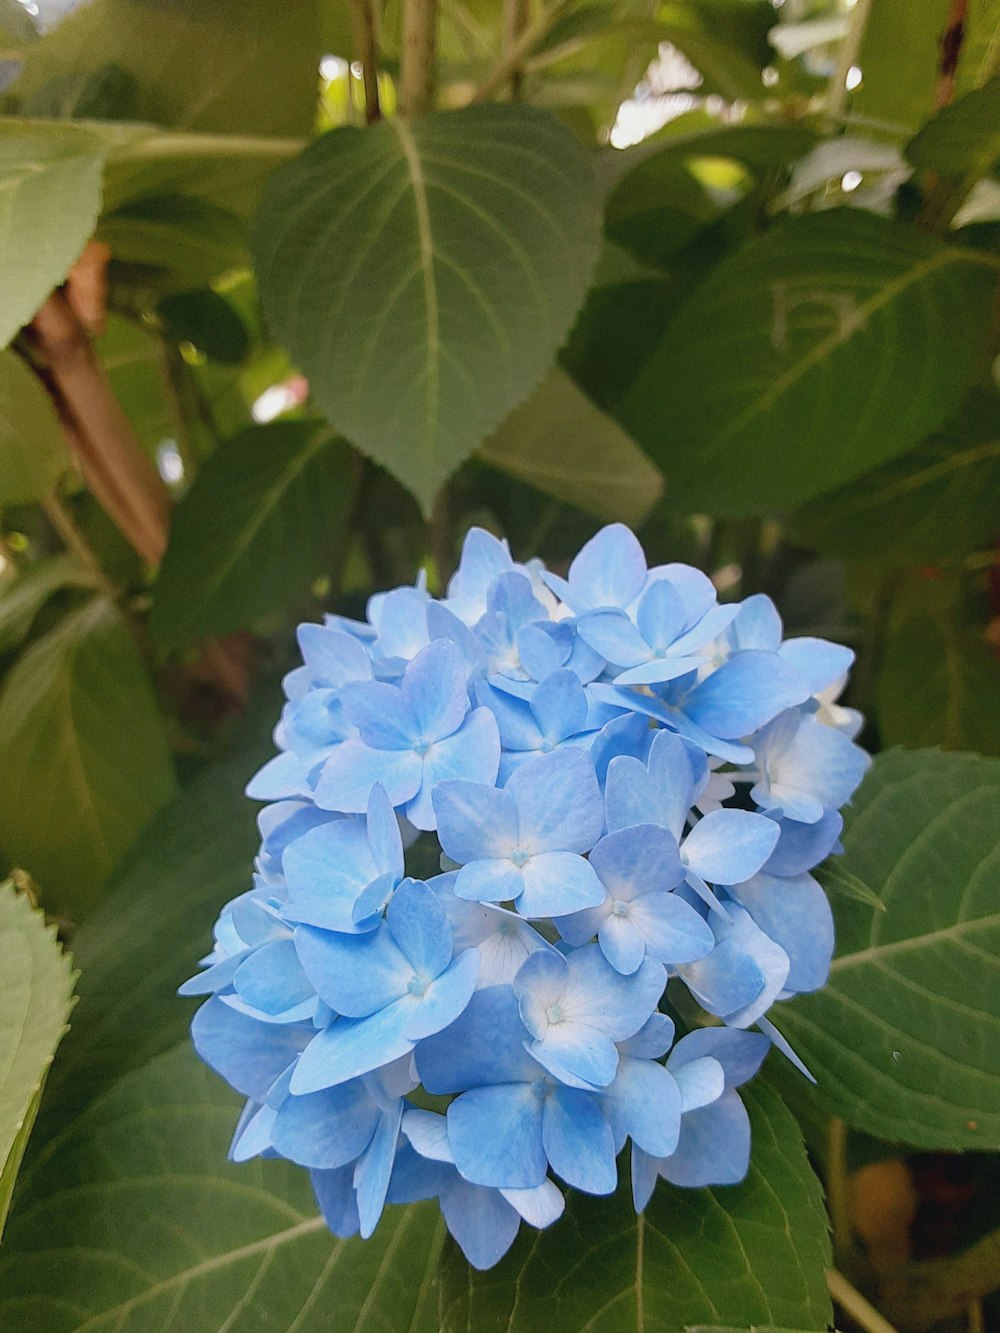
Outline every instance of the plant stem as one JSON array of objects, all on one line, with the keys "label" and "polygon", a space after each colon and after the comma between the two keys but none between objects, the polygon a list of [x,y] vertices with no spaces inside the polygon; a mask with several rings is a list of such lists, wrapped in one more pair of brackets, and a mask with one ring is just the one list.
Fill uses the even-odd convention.
[{"label": "plant stem", "polygon": [[954,96],[956,76],[959,58],[964,39],[968,5],[968,0],[951,0],[945,27],[939,42],[941,55],[935,94],[935,107],[939,110],[950,104]]},{"label": "plant stem", "polygon": [[496,66],[476,90],[471,99],[475,102],[488,101],[523,64],[532,51],[544,40],[568,6],[567,0],[556,0],[531,23],[523,28],[519,36],[502,55]]},{"label": "plant stem", "polygon": [[104,369],[85,329],[63,292],[57,291],[43,304],[31,327],[32,341],[42,360],[35,368],[54,401],[68,445],[96,498],[130,543],[149,564],[157,564],[166,549],[171,503],[168,489],[141,444],[113,392]]},{"label": "plant stem", "polygon": [[825,111],[828,118],[837,119],[843,115],[847,97],[847,79],[850,69],[857,64],[873,0],[858,0],[850,14],[847,31],[838,51],[837,61],[828,86]]},{"label": "plant stem", "polygon": [[[527,24],[529,10],[527,0],[504,0],[503,19],[502,50],[506,53],[514,47]],[[521,95],[524,73],[519,63],[510,71],[510,96],[512,101],[518,101]]]},{"label": "plant stem", "polygon": [[453,571],[452,531],[449,510],[449,498],[447,486],[442,486],[435,500],[428,528],[430,552],[434,562],[438,594],[443,596],[448,581]]},{"label": "plant stem", "polygon": [[399,104],[402,114],[409,117],[425,114],[433,108],[435,70],[437,0],[404,0],[401,69]]},{"label": "plant stem", "polygon": [[838,1260],[850,1252],[852,1245],[852,1228],[850,1214],[847,1173],[847,1124],[841,1117],[831,1117],[828,1132],[828,1150],[826,1174],[826,1188],[828,1205],[832,1226],[833,1251]]},{"label": "plant stem", "polygon": [[381,111],[378,81],[375,14],[372,0],[351,0],[351,5],[353,40],[356,57],[362,66],[365,101],[365,118],[368,125],[380,120]]},{"label": "plant stem", "polygon": [[896,1329],[855,1289],[837,1269],[828,1269],[826,1275],[827,1286],[831,1297],[866,1333],[897,1333]]},{"label": "plant stem", "polygon": [[55,492],[41,501],[41,506],[52,526],[67,549],[75,557],[90,576],[95,586],[113,600],[118,600],[119,592],[106,576],[98,560],[69,511]]}]

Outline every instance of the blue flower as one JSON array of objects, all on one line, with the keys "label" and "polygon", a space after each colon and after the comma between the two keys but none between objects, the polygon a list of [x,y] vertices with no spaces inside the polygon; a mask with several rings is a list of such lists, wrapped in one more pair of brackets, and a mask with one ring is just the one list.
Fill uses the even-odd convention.
[{"label": "blue flower", "polygon": [[470,709],[466,673],[457,647],[447,640],[436,640],[423,649],[407,666],[399,686],[374,680],[345,687],[342,693],[344,710],[360,734],[338,745],[325,763],[316,788],[316,801],[321,807],[352,813],[365,812],[372,786],[377,782],[384,786],[394,807],[400,807],[418,829],[435,828],[431,796],[437,782],[460,778],[492,784],[499,768],[500,744],[496,721],[487,708]]},{"label": "blue flower", "polygon": [[373,931],[352,936],[300,925],[295,932],[295,945],[303,968],[320,997],[341,1018],[317,1034],[302,1055],[291,1081],[293,1093],[318,1091],[364,1074],[411,1052],[418,1041],[453,1022],[465,1008],[476,986],[480,957],[474,949],[454,955],[452,931],[442,907],[428,886],[409,879],[400,886],[389,904],[385,921]]},{"label": "blue flower", "polygon": [[528,918],[557,915],[600,903],[605,892],[592,866],[583,857],[600,835],[603,824],[602,800],[591,760],[582,750],[571,748],[545,755],[519,767],[502,790],[471,782],[444,781],[435,788],[434,803],[441,845],[448,856],[462,866],[454,885],[457,896],[471,900],[496,903],[513,902],[517,911]]},{"label": "blue flower", "polygon": [[[750,1159],[750,1122],[736,1089],[755,1073],[771,1044],[809,1075],[767,1014],[775,1004],[825,984],[833,949],[833,915],[812,869],[839,846],[842,814],[869,761],[853,741],[861,718],[836,703],[853,654],[814,638],[785,639],[777,609],[765,596],[721,606],[706,574],[679,563],[649,567],[640,543],[623,525],[609,525],[582,548],[563,579],[535,563],[515,563],[505,542],[473,529],[444,600],[430,597],[424,581],[370,597],[364,622],[334,616],[298,631],[303,664],[284,677],[286,704],[274,736],[279,752],[247,786],[263,802],[252,886],[221,910],[212,949],[181,993],[205,998],[191,1025],[198,1054],[247,1099],[229,1150],[234,1161],[277,1155],[308,1169],[323,1218],[337,1236],[371,1235],[387,1205],[434,1198],[470,1264],[487,1269],[510,1248],[522,1222],[545,1228],[564,1210],[560,1182],[598,1196],[616,1189],[618,1157],[630,1143],[635,1206],[644,1207],[659,1176],[688,1187],[741,1180]],[[658,1010],[669,977],[712,1022],[675,1042],[674,1022]],[[431,852],[443,869],[427,881],[407,876],[407,857]]]}]

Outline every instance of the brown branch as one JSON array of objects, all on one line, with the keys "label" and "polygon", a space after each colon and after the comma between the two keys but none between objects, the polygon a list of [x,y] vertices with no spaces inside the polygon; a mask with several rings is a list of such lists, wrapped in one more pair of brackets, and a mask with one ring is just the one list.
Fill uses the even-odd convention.
[{"label": "brown branch", "polygon": [[432,110],[435,75],[437,0],[403,0],[403,34],[399,96],[400,111],[407,116],[422,115]]},{"label": "brown branch", "polygon": [[356,58],[362,65],[366,123],[371,124],[380,120],[381,112],[377,68],[377,49],[375,25],[374,0],[351,0],[353,40]]},{"label": "brown branch", "polygon": [[84,325],[63,290],[54,292],[36,315],[30,329],[30,340],[40,359],[36,368],[56,406],[68,447],[76,459],[90,490],[120,531],[148,564],[157,564],[166,550],[171,504],[169,491],[135,434],[114,393]]},{"label": "brown branch", "polygon": [[935,107],[939,110],[950,104],[954,96],[958,64],[964,39],[968,5],[968,0],[951,0],[950,6],[945,28],[939,40],[940,57],[935,95]]}]

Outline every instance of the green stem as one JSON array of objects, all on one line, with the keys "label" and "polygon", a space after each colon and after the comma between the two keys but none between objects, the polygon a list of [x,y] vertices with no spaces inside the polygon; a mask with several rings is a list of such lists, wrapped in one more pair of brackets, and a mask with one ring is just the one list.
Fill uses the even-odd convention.
[{"label": "green stem", "polygon": [[524,27],[519,36],[502,55],[495,67],[475,91],[471,100],[476,102],[489,101],[524,63],[528,57],[550,32],[569,5],[569,0],[555,0],[552,4],[537,17],[534,22]]},{"label": "green stem", "polygon": [[433,108],[435,72],[437,0],[404,0],[403,15],[403,38],[399,103],[401,114],[411,117],[425,114]]},{"label": "green stem", "polygon": [[867,1333],[897,1333],[895,1327],[886,1320],[864,1296],[854,1288],[837,1269],[829,1269],[826,1274],[827,1286],[832,1299],[842,1310]]},{"label": "green stem", "polygon": [[868,20],[872,7],[872,0],[858,0],[850,14],[847,33],[841,43],[836,64],[828,85],[825,111],[828,118],[832,120],[839,119],[843,114],[847,98],[847,79],[850,69],[857,64]]},{"label": "green stem", "polygon": [[372,0],[351,0],[353,39],[356,57],[362,65],[366,123],[371,124],[381,119],[381,111],[378,81],[375,14]]},{"label": "green stem", "polygon": [[119,591],[106,576],[96,556],[83,535],[69,510],[55,492],[41,501],[41,506],[49,521],[66,548],[77,560],[90,576],[95,586],[112,600],[117,601],[120,595]]},{"label": "green stem", "polygon": [[831,1220],[834,1255],[839,1261],[852,1250],[852,1228],[850,1215],[847,1166],[847,1123],[839,1117],[831,1117],[828,1130],[828,1149],[826,1169],[826,1188],[828,1208]]}]

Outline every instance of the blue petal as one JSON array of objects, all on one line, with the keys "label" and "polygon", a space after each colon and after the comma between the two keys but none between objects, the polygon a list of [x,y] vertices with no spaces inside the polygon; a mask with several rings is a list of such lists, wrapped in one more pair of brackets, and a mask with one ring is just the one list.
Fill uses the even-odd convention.
[{"label": "blue petal", "polygon": [[297,638],[302,655],[314,683],[338,688],[349,682],[371,678],[371,666],[365,647],[355,638],[339,630],[317,624],[305,623],[298,627]]},{"label": "blue petal", "polygon": [[843,828],[843,817],[835,810],[825,810],[820,820],[813,824],[806,824],[788,819],[779,819],[778,824],[780,836],[774,851],[763,867],[764,872],[772,875],[792,877],[809,870],[820,863],[834,850]]},{"label": "blue petal", "polygon": [[424,758],[421,785],[415,798],[406,807],[405,814],[418,829],[433,830],[436,824],[431,797],[436,784],[445,780],[462,779],[477,783],[494,784],[498,772],[501,746],[495,718],[487,708],[475,708],[454,734],[434,743]]},{"label": "blue petal", "polygon": [[434,892],[421,882],[409,879],[401,884],[388,907],[387,923],[396,944],[417,974],[428,980],[440,975],[451,961],[453,949],[452,932],[445,912]]},{"label": "blue petal", "polygon": [[538,723],[528,701],[483,681],[476,683],[476,699],[480,705],[488,708],[495,716],[502,745],[505,750],[519,750],[534,751],[542,743],[543,739]]},{"label": "blue petal", "polygon": [[387,926],[381,925],[374,931],[352,936],[300,925],[295,932],[295,943],[302,966],[319,995],[336,1013],[354,1018],[361,1018],[382,1009],[405,993],[415,969],[399,948]]},{"label": "blue petal", "polygon": [[237,992],[250,1006],[272,1015],[279,1014],[313,997],[313,988],[300,965],[292,938],[269,942],[255,951],[241,964],[234,977],[234,985]]},{"label": "blue petal", "polygon": [[259,1022],[226,1006],[219,997],[212,997],[197,1010],[191,1025],[193,1041],[199,1056],[239,1092],[263,1103],[273,1083],[295,1059],[309,1039],[310,1029],[303,1025],[285,1025]]},{"label": "blue petal", "polygon": [[598,933],[598,940],[604,956],[620,974],[629,975],[638,970],[645,956],[646,950],[644,936],[634,923],[627,918],[612,913],[607,915],[601,924]]},{"label": "blue petal", "polygon": [[708,955],[716,943],[713,932],[701,915],[682,898],[674,893],[656,893],[643,896],[630,905],[629,918],[644,940],[646,954],[656,962],[669,966],[693,962]]},{"label": "blue petal", "polygon": [[782,626],[781,618],[772,600],[764,594],[755,594],[742,601],[730,635],[735,651],[750,649],[777,652],[781,644]]},{"label": "blue petal", "polygon": [[557,1220],[563,1214],[565,1203],[561,1190],[550,1180],[546,1180],[541,1185],[528,1189],[502,1189],[501,1194],[515,1209],[523,1219],[536,1228],[545,1228]]},{"label": "blue petal", "polygon": [[284,855],[286,884],[288,890],[287,919],[305,924],[352,933],[357,931],[352,910],[359,894],[379,873],[371,854],[369,840],[364,824],[355,819],[341,819],[312,829],[290,845]]},{"label": "blue petal", "polygon": [[740,883],[757,873],[771,854],[777,843],[779,832],[774,822],[760,815],[738,809],[725,809],[712,812],[700,819],[682,843],[682,856],[686,864],[700,877],[710,883],[728,885]]},{"label": "blue petal", "polygon": [[578,625],[579,636],[586,644],[607,661],[620,668],[632,668],[649,661],[653,655],[648,643],[623,610],[604,610],[590,613],[582,618]]},{"label": "blue petal", "polygon": [[316,1198],[325,1223],[333,1234],[341,1238],[347,1238],[357,1234],[360,1226],[355,1194],[352,1183],[353,1167],[347,1166],[330,1171],[316,1170],[311,1172],[311,1181]]},{"label": "blue petal", "polygon": [[579,680],[572,671],[560,670],[543,680],[536,689],[531,701],[531,707],[537,719],[541,734],[545,741],[555,744],[575,735],[586,728],[588,712],[587,696]]},{"label": "blue petal", "polygon": [[851,649],[822,639],[804,636],[790,639],[780,646],[781,657],[799,671],[812,695],[816,695],[846,675],[856,656]]},{"label": "blue petal", "polygon": [[344,712],[352,724],[357,727],[364,742],[371,747],[380,750],[409,750],[419,739],[419,723],[412,708],[399,686],[377,681],[370,681],[345,686],[341,695]]},{"label": "blue petal", "polygon": [[475,1184],[498,1187],[528,1188],[540,1185],[546,1176],[546,1157],[542,1145],[543,1104],[530,1083],[473,1088],[463,1093],[450,1104],[447,1114],[448,1138],[458,1169],[465,1178]]},{"label": "blue petal", "polygon": [[676,1185],[691,1187],[736,1184],[743,1180],[749,1167],[750,1151],[750,1122],[742,1102],[736,1092],[726,1092],[718,1102],[683,1116],[678,1147],[672,1155],[659,1164],[660,1174]]},{"label": "blue petal", "polygon": [[373,862],[379,875],[391,874],[397,882],[404,876],[404,857],[399,823],[390,800],[382,784],[376,782],[370,794],[367,811],[367,833]]},{"label": "blue petal", "polygon": [[618,1043],[620,1055],[627,1055],[655,1059],[660,1057],[670,1048],[674,1040],[675,1028],[673,1021],[665,1014],[654,1012],[640,1030],[630,1038]]},{"label": "blue petal", "polygon": [[681,1118],[681,1096],[675,1080],[665,1068],[653,1060],[622,1056],[615,1079],[604,1095],[605,1112],[615,1134],[616,1146],[619,1150],[629,1136],[640,1148],[656,1156],[668,1156],[677,1145]]},{"label": "blue petal", "polygon": [[791,878],[780,878],[761,873],[735,890],[736,896],[765,934],[783,948],[789,959],[790,969],[784,984],[786,989],[797,992],[816,991],[826,983],[834,948],[834,925],[828,899],[819,884],[808,873]]},{"label": "blue petal", "polygon": [[317,1034],[301,1055],[292,1077],[291,1088],[295,1095],[319,1091],[361,1076],[409,1053],[415,1044],[403,1035],[413,1015],[413,1006],[408,998],[388,1006],[370,1017],[354,1020],[340,1020]]},{"label": "blue petal", "polygon": [[632,899],[646,893],[673,888],[684,878],[684,872],[675,839],[667,829],[654,824],[640,824],[610,832],[595,845],[589,860],[612,898]]},{"label": "blue petal", "polygon": [[686,711],[693,721],[711,735],[726,740],[738,739],[750,734],[768,722],[784,709],[804,701],[809,695],[799,673],[777,654],[748,650],[731,658],[693,690],[687,700]]},{"label": "blue petal", "polygon": [[639,541],[625,525],[616,523],[604,527],[586,543],[570,565],[568,580],[572,599],[566,603],[575,611],[599,607],[626,607],[639,595],[646,577],[646,561]]},{"label": "blue petal", "polygon": [[[681,635],[686,626],[687,616],[683,600],[677,591],[668,580],[657,580],[648,586],[639,601],[636,613],[636,623],[642,637],[652,650],[662,652],[671,646]],[[706,640],[714,636],[707,634]]]},{"label": "blue petal", "polygon": [[423,995],[415,1013],[406,1027],[406,1035],[412,1042],[429,1037],[450,1025],[466,1008],[476,988],[480,966],[480,959],[477,950],[467,950],[457,957],[453,964],[432,982]]},{"label": "blue petal", "polygon": [[308,1167],[334,1169],[353,1161],[369,1144],[379,1119],[379,1109],[360,1079],[323,1091],[305,1095],[288,1097],[277,1112],[272,1133],[273,1146],[289,1160]]},{"label": "blue petal", "polygon": [[517,807],[509,793],[484,784],[464,781],[442,781],[435,788],[433,799],[439,837],[443,850],[455,863],[464,864],[484,857],[493,858],[508,857],[518,844]]},{"label": "blue petal", "polygon": [[606,897],[604,889],[593,868],[583,857],[571,852],[543,852],[530,857],[522,868],[522,891],[515,904],[517,911],[528,919],[563,915],[602,903]]},{"label": "blue petal", "polygon": [[247,796],[255,800],[271,801],[311,794],[308,778],[311,763],[290,752],[278,754],[265,764],[249,781],[245,789]]},{"label": "blue petal", "polygon": [[553,1170],[572,1187],[591,1194],[611,1194],[617,1186],[614,1133],[593,1095],[573,1088],[552,1089],[545,1101],[542,1128],[542,1142],[546,1156]]},{"label": "blue petal", "polygon": [[694,1030],[679,1041],[670,1054],[667,1067],[673,1070],[692,1060],[710,1055],[724,1067],[727,1088],[738,1087],[756,1075],[771,1045],[769,1039],[759,1033],[720,1027],[707,1027]]},{"label": "blue petal", "polygon": [[455,886],[455,892],[458,897],[469,901],[497,903],[513,901],[518,898],[524,887],[523,869],[515,866],[509,858],[504,860],[483,859],[470,862],[459,871]]},{"label": "blue petal", "polygon": [[510,986],[497,986],[477,991],[462,1014],[448,1029],[420,1042],[414,1057],[424,1089],[433,1094],[457,1093],[483,1084],[529,1082],[540,1075],[539,1067],[524,1050],[523,1043],[528,1035],[519,1017],[517,1001]]},{"label": "blue petal", "polygon": [[498,1263],[513,1243],[519,1229],[520,1219],[516,1211],[497,1190],[473,1185],[458,1179],[441,1193],[441,1209],[448,1229],[470,1264],[478,1270],[486,1270]]},{"label": "blue petal", "polygon": [[437,741],[452,735],[461,725],[469,708],[466,673],[460,650],[448,640],[436,640],[419,653],[406,669],[401,686],[402,693],[417,722],[419,738],[427,742]]},{"label": "blue petal", "polygon": [[372,1235],[381,1217],[392,1173],[404,1103],[400,1098],[391,1108],[381,1114],[372,1139],[355,1167],[353,1181],[356,1191],[361,1237],[366,1239]]},{"label": "blue petal", "polygon": [[670,1066],[670,1074],[675,1080],[680,1092],[682,1110],[686,1113],[716,1102],[722,1095],[726,1087],[725,1073],[720,1061],[710,1056],[703,1056],[680,1063],[676,1062]]},{"label": "blue petal", "polygon": [[728,940],[718,944],[707,957],[679,968],[684,981],[700,1004],[711,1013],[721,1016],[738,1011],[754,1002],[765,990],[765,978],[755,960],[736,942]]},{"label": "blue petal", "polygon": [[546,851],[588,852],[601,834],[604,820],[603,804],[592,760],[583,750],[571,747],[555,751],[525,764],[512,775],[505,789],[514,799],[518,807],[520,846],[531,853]]},{"label": "blue petal", "polygon": [[352,738],[337,746],[325,763],[316,786],[315,800],[321,808],[359,814],[366,812],[372,787],[376,782],[383,785],[393,805],[397,807],[411,800],[419,790],[423,775],[422,759],[412,750],[372,749],[359,738]]}]

